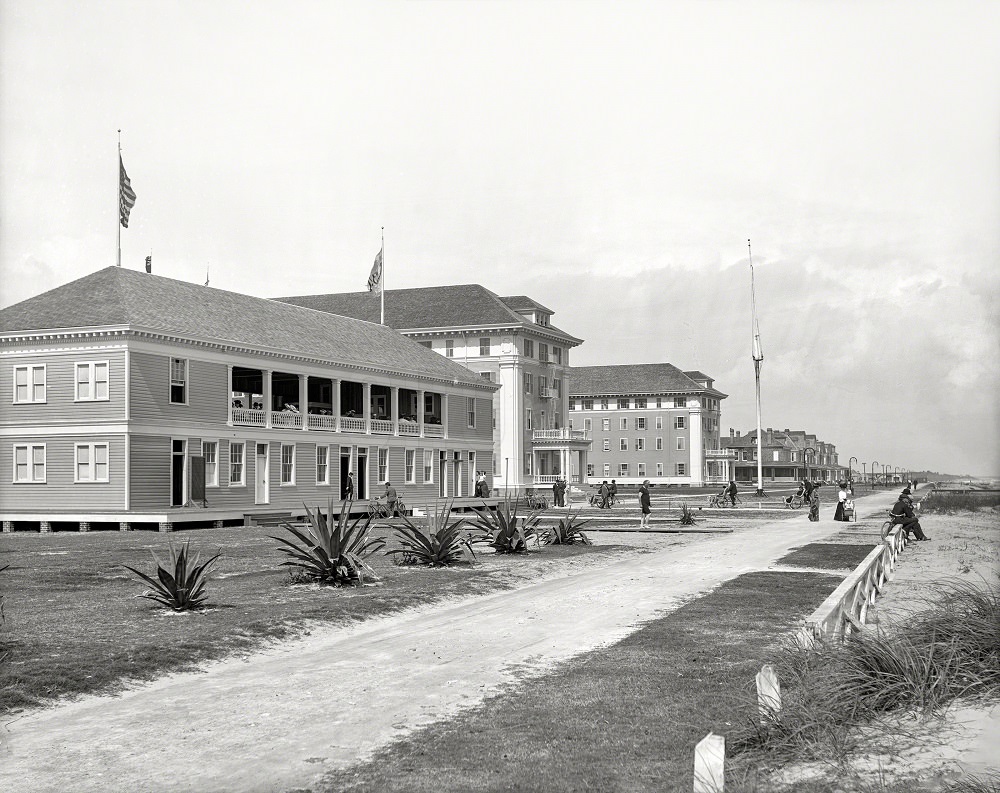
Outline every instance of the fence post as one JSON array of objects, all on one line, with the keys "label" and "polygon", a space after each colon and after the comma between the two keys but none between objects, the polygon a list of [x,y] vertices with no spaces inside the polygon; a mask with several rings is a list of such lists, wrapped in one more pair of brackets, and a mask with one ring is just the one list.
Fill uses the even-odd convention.
[{"label": "fence post", "polygon": [[725,740],[724,736],[715,735],[711,732],[696,745],[694,767],[694,793],[724,793],[724,770]]},{"label": "fence post", "polygon": [[759,711],[761,723],[765,725],[776,720],[779,716],[781,708],[781,702],[780,685],[776,674],[770,664],[764,664],[756,677]]}]

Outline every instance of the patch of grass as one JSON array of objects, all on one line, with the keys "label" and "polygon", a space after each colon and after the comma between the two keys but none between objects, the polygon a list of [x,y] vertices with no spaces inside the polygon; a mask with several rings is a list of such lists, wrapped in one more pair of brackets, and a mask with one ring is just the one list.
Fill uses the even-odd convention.
[{"label": "patch of grass", "polygon": [[609,647],[587,653],[548,674],[488,700],[479,707],[444,723],[431,725],[378,752],[369,762],[329,774],[313,791],[429,792],[454,791],[690,791],[693,785],[693,746],[710,731],[727,734],[744,715],[741,693],[778,640],[794,625],[798,616],[809,612],[837,586],[838,577],[804,573],[761,572],[740,576]]},{"label": "patch of grass", "polygon": [[792,551],[780,559],[777,564],[788,566],[806,567],[835,570],[844,569],[855,569],[874,548],[872,544],[813,543]]},{"label": "patch of grass", "polygon": [[10,565],[0,576],[5,596],[6,623],[0,634],[0,713],[67,695],[114,690],[127,680],[146,680],[205,661],[255,649],[265,642],[293,637],[317,623],[345,624],[448,598],[476,595],[516,587],[538,567],[564,557],[621,554],[622,546],[553,546],[516,560],[488,553],[480,555],[477,567],[467,575],[443,578],[430,569],[399,567],[380,554],[367,559],[382,581],[379,587],[337,589],[313,585],[292,586],[269,527],[234,527],[205,530],[197,538],[223,553],[211,573],[211,606],[199,613],[174,615],[138,598],[134,579],[121,567],[147,565],[150,551],[166,554],[174,535],[149,532],[63,532],[47,535],[16,533],[0,536],[0,566]]},{"label": "patch of grass", "polygon": [[983,509],[997,509],[1000,505],[1000,492],[984,492],[952,493],[945,491],[933,491],[922,499],[920,505],[920,513],[952,514]]}]

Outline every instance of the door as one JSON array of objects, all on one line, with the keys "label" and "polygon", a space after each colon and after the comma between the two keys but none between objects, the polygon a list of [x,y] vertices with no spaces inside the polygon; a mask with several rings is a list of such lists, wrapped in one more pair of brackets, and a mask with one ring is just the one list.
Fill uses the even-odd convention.
[{"label": "door", "polygon": [[349,450],[340,452],[340,484],[341,500],[346,499],[347,495],[347,490],[348,478],[351,471],[351,452]]},{"label": "door", "polygon": [[171,506],[176,507],[184,506],[185,501],[185,478],[186,456],[186,440],[180,439],[173,439],[172,444],[171,473]]},{"label": "door", "polygon": [[447,461],[447,452],[442,450],[439,454],[439,461],[438,465],[439,469],[438,473],[439,485],[439,496],[443,498],[447,497],[447,474],[448,470]]},{"label": "door", "polygon": [[463,493],[462,471],[461,452],[457,451],[453,453],[453,470],[454,492],[454,497],[461,497]]},{"label": "door", "polygon": [[268,451],[270,446],[266,443],[256,443],[256,450],[255,481],[255,504],[269,504],[269,458]]},{"label": "door", "polygon": [[367,448],[358,448],[356,480],[357,489],[356,498],[360,501],[368,498],[367,488],[368,458],[368,452]]}]

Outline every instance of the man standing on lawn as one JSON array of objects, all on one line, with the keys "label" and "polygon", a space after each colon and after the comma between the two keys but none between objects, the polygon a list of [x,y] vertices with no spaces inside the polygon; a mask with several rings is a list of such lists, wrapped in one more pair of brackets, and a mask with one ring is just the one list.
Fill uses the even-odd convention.
[{"label": "man standing on lawn", "polygon": [[732,508],[736,506],[736,500],[738,489],[735,480],[730,480],[729,485],[725,491],[725,493],[728,497],[731,503]]},{"label": "man standing on lawn", "polygon": [[385,484],[385,494],[384,494],[391,517],[397,517],[397,507],[398,495],[396,490],[388,480]]}]

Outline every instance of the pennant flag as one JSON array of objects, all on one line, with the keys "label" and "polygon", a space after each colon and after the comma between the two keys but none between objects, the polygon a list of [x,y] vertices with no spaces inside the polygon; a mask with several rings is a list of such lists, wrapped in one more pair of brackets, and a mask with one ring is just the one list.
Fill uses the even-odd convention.
[{"label": "pennant flag", "polygon": [[207,265],[206,270],[206,279],[204,283],[204,284],[207,288],[209,285],[209,271],[210,265]]},{"label": "pennant flag", "polygon": [[381,289],[383,262],[383,251],[381,248],[376,257],[367,283],[369,292],[375,291],[376,288]]},{"label": "pennant flag", "polygon": [[151,273],[152,263],[152,257],[150,253],[145,259],[145,267],[147,273]]},{"label": "pennant flag", "polygon": [[120,216],[120,224],[127,229],[130,212],[136,201],[136,195],[131,186],[130,181],[123,164],[121,156],[119,156],[120,168],[120,198],[119,202]]}]

